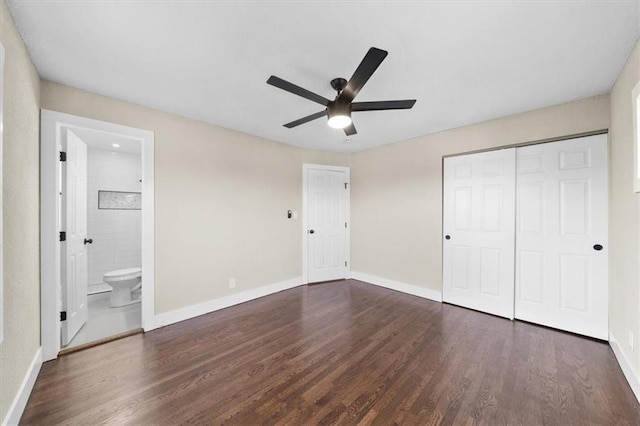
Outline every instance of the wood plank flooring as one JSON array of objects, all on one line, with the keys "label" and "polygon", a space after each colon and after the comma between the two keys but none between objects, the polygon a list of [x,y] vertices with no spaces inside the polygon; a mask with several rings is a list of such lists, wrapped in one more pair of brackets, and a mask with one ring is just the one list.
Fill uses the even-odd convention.
[{"label": "wood plank flooring", "polygon": [[640,425],[640,409],[608,344],[525,323],[510,321],[458,307],[437,303],[356,281],[350,280],[300,287],[170,326],[81,351],[44,364],[22,419],[22,424],[45,425],[129,424],[136,425],[211,424],[396,424],[581,425],[585,424]]}]

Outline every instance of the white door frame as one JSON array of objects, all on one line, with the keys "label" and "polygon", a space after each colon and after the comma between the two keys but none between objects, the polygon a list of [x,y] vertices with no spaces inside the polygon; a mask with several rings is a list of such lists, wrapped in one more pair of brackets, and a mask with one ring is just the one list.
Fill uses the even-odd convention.
[{"label": "white door frame", "polygon": [[347,182],[346,217],[348,225],[345,240],[346,247],[347,273],[347,279],[351,271],[350,248],[350,231],[351,227],[350,216],[350,192],[351,188],[350,179],[350,167],[324,165],[303,163],[302,202],[302,284],[308,284],[308,238],[307,229],[308,225],[307,221],[308,215],[308,202],[307,197],[308,171],[314,169],[314,170],[335,171],[345,172],[346,182]]},{"label": "white door frame", "polygon": [[61,271],[59,234],[60,228],[60,201],[58,183],[58,176],[60,168],[59,153],[61,149],[61,132],[63,128],[80,128],[121,135],[139,141],[142,149],[142,261],[143,279],[141,308],[142,312],[142,327],[146,332],[155,328],[154,228],[154,133],[150,131],[53,111],[41,109],[41,127],[40,168],[41,188],[41,334],[43,361],[55,359],[60,351],[60,312],[61,288],[60,275]]}]

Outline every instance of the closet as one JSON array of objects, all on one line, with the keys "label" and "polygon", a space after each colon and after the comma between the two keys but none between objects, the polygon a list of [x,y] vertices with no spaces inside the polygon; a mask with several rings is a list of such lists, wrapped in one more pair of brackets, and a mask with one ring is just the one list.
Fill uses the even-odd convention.
[{"label": "closet", "polygon": [[608,294],[607,249],[608,216],[607,169],[607,134],[554,142],[444,158],[443,251],[443,298],[445,302],[509,318],[514,318],[602,339],[608,339]]}]

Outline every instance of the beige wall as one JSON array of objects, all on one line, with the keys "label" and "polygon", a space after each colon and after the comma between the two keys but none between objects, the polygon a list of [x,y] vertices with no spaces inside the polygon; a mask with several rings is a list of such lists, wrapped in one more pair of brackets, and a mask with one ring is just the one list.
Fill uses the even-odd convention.
[{"label": "beige wall", "polygon": [[609,95],[600,96],[434,134],[357,153],[352,155],[352,270],[379,277],[438,291],[442,289],[442,256],[441,243],[442,221],[442,157],[446,155],[552,138],[609,128]]},{"label": "beige wall", "polygon": [[0,421],[4,419],[15,396],[40,345],[39,228],[39,102],[40,91],[38,75],[20,38],[4,2],[0,0],[0,40],[5,50],[4,80],[3,183],[3,212],[4,234],[3,238],[4,296],[4,341],[0,346]]},{"label": "beige wall", "polygon": [[[633,190],[634,156],[632,102],[631,92],[640,79],[640,43],[635,48],[620,75],[611,93],[611,116],[610,149],[612,166],[610,172],[611,177],[610,192],[610,292],[611,296],[610,329],[618,341],[626,356],[633,365],[636,373],[640,373],[640,353],[637,349],[640,337],[640,279],[639,268],[640,198]],[[628,345],[628,332],[634,333],[636,342],[636,350],[634,354]]]},{"label": "beige wall", "polygon": [[[302,211],[302,162],[349,166],[350,155],[305,150],[199,122],[49,82],[42,82],[42,108],[155,131],[156,261],[156,313],[163,313],[239,292],[301,276],[301,220],[290,220],[285,217],[288,209]],[[236,278],[237,286],[234,290],[228,288],[229,278]]]}]

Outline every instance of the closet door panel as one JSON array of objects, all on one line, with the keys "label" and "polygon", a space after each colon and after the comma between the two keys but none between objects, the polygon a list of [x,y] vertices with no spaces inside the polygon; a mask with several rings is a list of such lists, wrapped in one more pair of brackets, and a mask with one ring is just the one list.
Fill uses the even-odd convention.
[{"label": "closet door panel", "polygon": [[444,181],[443,298],[446,302],[513,319],[515,208],[515,148],[447,158],[444,162]]},{"label": "closet door panel", "polygon": [[[608,334],[607,227],[607,155],[606,134],[577,139],[517,148],[517,208],[515,318],[607,340]],[[602,245],[602,250],[596,250],[597,245]]]}]

